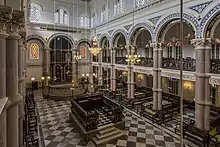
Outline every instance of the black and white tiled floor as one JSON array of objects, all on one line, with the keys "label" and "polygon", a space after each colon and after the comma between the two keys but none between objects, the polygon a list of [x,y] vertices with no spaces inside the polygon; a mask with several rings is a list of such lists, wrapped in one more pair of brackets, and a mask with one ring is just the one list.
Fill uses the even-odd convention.
[{"label": "black and white tiled floor", "polygon": [[[55,101],[42,99],[42,96],[38,94],[36,97],[40,119],[40,126],[42,129],[42,147],[94,147],[94,144],[90,142],[87,146],[77,131],[76,127],[69,121],[70,106],[69,102],[59,101]],[[179,140],[178,140],[167,134],[161,130],[153,126],[142,119],[127,111],[124,112],[125,116],[126,126],[124,132],[126,135],[119,139],[108,143],[106,147],[180,147]]]}]

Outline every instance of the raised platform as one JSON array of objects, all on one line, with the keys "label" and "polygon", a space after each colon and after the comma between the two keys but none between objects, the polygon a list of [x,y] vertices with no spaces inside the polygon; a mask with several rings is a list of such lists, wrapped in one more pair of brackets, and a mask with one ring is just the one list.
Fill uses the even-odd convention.
[{"label": "raised platform", "polygon": [[123,112],[123,107],[99,94],[91,94],[87,95],[84,95],[84,97],[82,96],[74,98],[76,99],[71,99],[71,109],[70,118],[76,125],[81,135],[82,135],[86,142],[93,140],[93,142],[97,145],[101,145],[113,139],[115,139],[123,135],[123,134],[120,129],[124,129],[125,128],[125,124]]}]

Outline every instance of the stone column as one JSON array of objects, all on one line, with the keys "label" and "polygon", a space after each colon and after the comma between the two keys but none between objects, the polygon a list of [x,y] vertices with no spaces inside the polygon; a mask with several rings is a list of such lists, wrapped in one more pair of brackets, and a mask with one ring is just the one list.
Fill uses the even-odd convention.
[{"label": "stone column", "polygon": [[[127,65],[128,71],[128,77],[127,81],[128,89],[128,99],[132,100],[133,98],[134,100],[134,75],[133,71],[134,63],[132,62],[128,62],[128,67]],[[134,55],[135,51],[135,50],[134,46],[127,45],[127,47],[126,47],[128,55]]]},{"label": "stone column", "polygon": [[210,75],[207,74],[210,72],[210,55],[212,42],[210,38],[203,38],[201,39],[194,39],[192,40],[192,44],[194,45],[196,53],[196,82],[195,97],[194,102],[195,100],[195,124],[197,128],[204,130],[209,130],[210,128],[210,107],[211,103],[210,96],[210,90],[209,81]]},{"label": "stone column", "polygon": [[[11,8],[3,7],[1,8],[0,17],[0,84],[1,82],[0,91],[0,102],[2,105],[5,97],[6,100],[6,38],[8,37],[7,30],[7,20],[8,22],[11,18],[12,9]],[[3,109],[1,114],[0,115],[0,146],[3,147],[8,147],[7,142],[7,128],[6,130],[7,124],[6,120],[7,116],[6,114],[7,112],[7,107]],[[4,5],[4,0],[0,2],[0,5]]]},{"label": "stone column", "polygon": [[18,51],[18,78],[19,82],[18,87],[18,91],[22,97],[22,100],[20,101],[19,110],[19,138],[20,136],[19,141],[19,145],[22,146],[23,146],[23,122],[25,113],[24,108],[24,102],[25,104],[24,96],[25,98],[24,87],[25,89],[24,84],[25,78],[23,73],[24,69],[24,61],[23,63],[24,56],[23,51],[25,47],[24,48],[26,37],[26,33],[24,31],[24,26],[22,26],[20,31],[21,39],[19,40]]},{"label": "stone column", "polygon": [[102,50],[99,55],[98,61],[99,61],[98,65],[99,63],[98,70],[98,79],[99,77],[98,81],[99,79],[99,84],[100,86],[103,85],[103,76],[102,63],[102,59],[103,55],[102,54]]},{"label": "stone column", "polygon": [[19,115],[19,104],[22,99],[22,97],[18,92],[18,40],[20,39],[20,35],[18,34],[19,24],[24,22],[23,21],[24,17],[24,13],[19,11],[14,10],[12,15],[12,19],[8,24],[8,32],[9,36],[6,41],[6,91],[6,95],[9,99],[10,102],[8,106],[7,115],[7,146],[10,147],[19,147],[19,119],[18,121]]},{"label": "stone column", "polygon": [[47,45],[44,47],[43,58],[44,56],[43,61],[43,76],[48,77],[46,76],[50,76],[50,49],[49,45]]},{"label": "stone column", "polygon": [[[78,64],[75,58],[72,58],[72,83],[73,81],[75,86],[78,85],[78,69],[76,68],[78,68],[77,64]],[[72,57],[76,56],[77,55],[77,51],[73,49],[72,50]]]},{"label": "stone column", "polygon": [[153,68],[153,90],[152,88],[153,94],[153,109],[156,110],[162,110],[162,93],[161,76],[161,68],[162,64],[161,66],[162,58],[162,47],[161,43],[151,43],[151,47],[153,48],[153,61],[154,59]]},{"label": "stone column", "polygon": [[116,78],[115,63],[115,59],[116,53],[115,48],[111,48],[111,91],[115,92],[116,90]]}]

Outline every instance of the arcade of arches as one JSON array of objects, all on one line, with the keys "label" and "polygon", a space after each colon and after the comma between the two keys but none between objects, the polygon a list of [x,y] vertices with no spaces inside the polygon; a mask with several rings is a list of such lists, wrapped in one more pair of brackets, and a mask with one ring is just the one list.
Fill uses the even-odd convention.
[{"label": "arcade of arches", "polygon": [[63,0],[43,2],[42,0],[20,0],[16,2],[12,0],[0,0],[0,120],[0,147],[39,147],[58,147],[77,146],[90,147],[99,146],[108,147],[115,146],[138,147],[155,147],[218,146],[220,142],[220,26],[220,1],[184,1],[184,9],[183,20],[180,20],[179,5],[178,1],[157,0],[153,1],[127,0],[118,0],[110,4],[105,0],[95,0],[67,2]]}]

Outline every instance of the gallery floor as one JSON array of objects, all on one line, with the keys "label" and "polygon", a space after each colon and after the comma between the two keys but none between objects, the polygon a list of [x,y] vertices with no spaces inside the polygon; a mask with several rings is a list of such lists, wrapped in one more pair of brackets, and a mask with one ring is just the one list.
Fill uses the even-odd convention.
[{"label": "gallery floor", "polygon": [[[36,92],[35,97],[37,102],[38,110],[39,128],[40,142],[41,142],[40,146],[43,147],[94,147],[94,143],[90,142],[86,145],[81,137],[76,128],[69,120],[69,116],[70,106],[69,102],[61,101],[56,101],[43,99],[40,92]],[[109,142],[106,147],[180,147],[179,141],[172,136],[166,133],[160,128],[156,127],[149,123],[144,119],[137,116],[129,110],[125,110],[124,114],[126,122],[126,127],[124,131],[125,135],[121,138],[115,141]],[[189,145],[185,145],[186,147]]]}]

